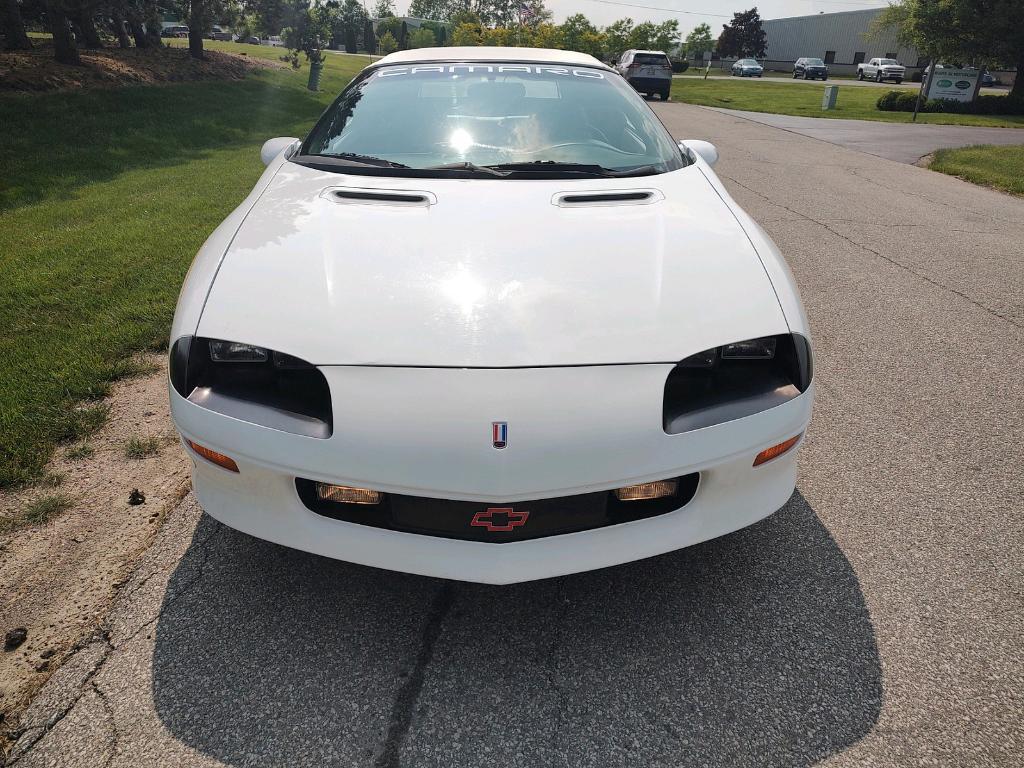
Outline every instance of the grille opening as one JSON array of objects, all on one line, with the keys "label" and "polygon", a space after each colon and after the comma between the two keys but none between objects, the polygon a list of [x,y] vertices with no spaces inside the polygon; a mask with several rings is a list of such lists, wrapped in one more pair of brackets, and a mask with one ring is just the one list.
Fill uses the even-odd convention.
[{"label": "grille opening", "polygon": [[[673,478],[677,484],[675,493],[667,497],[641,501],[619,501],[612,490],[562,497],[507,503],[460,501],[382,493],[382,502],[373,506],[325,501],[318,496],[315,481],[296,477],[296,489],[301,502],[314,513],[332,519],[390,530],[462,540],[506,543],[595,529],[661,515],[683,507],[693,499],[699,484],[699,472]],[[491,530],[470,525],[476,514],[497,508],[529,513],[527,522],[509,531]]]}]

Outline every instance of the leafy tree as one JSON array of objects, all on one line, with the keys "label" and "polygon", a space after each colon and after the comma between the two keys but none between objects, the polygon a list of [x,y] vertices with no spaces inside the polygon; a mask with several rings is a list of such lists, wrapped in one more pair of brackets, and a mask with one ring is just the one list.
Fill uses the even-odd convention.
[{"label": "leafy tree", "polygon": [[18,0],[5,0],[0,8],[0,28],[4,33],[4,46],[6,50],[30,50],[32,46],[26,31]]},{"label": "leafy tree", "polygon": [[434,33],[430,28],[422,27],[412,31],[409,36],[409,48],[427,48],[436,46],[436,39]]},{"label": "leafy tree", "polygon": [[404,50],[408,48],[408,39],[409,35],[408,31],[407,22],[403,19],[401,22],[399,35],[397,41],[400,49]]},{"label": "leafy tree", "polygon": [[590,54],[602,60],[606,54],[606,39],[604,33],[600,32],[583,14],[576,14],[567,18],[560,28],[563,45],[567,50],[573,50]]},{"label": "leafy tree", "polygon": [[408,10],[408,14],[413,17],[441,21],[448,21],[455,9],[452,0],[412,0]]},{"label": "leafy tree", "polygon": [[714,45],[714,41],[711,28],[707,23],[701,23],[689,33],[685,39],[684,48],[687,55],[703,54],[713,49]]},{"label": "leafy tree", "polygon": [[442,26],[438,32],[438,46],[447,46],[448,31],[447,27]]},{"label": "leafy tree", "polygon": [[289,52],[285,58],[297,69],[300,65],[299,54],[303,53],[311,66],[310,78],[308,86],[310,90],[315,90],[314,73],[323,63],[326,56],[323,52],[331,40],[335,8],[326,4],[307,5],[304,0],[297,0],[292,7],[288,19],[291,25],[282,29],[282,36]]},{"label": "leafy tree", "polygon": [[453,29],[451,38],[453,46],[477,46],[481,45],[482,30],[480,26],[469,23],[461,23]]},{"label": "leafy tree", "polygon": [[734,13],[731,23],[723,25],[723,30],[717,42],[716,50],[722,57],[750,58],[763,58],[767,49],[766,35],[763,30],[760,17],[756,7],[743,12]]},{"label": "leafy tree", "polygon": [[395,17],[394,9],[395,11],[394,0],[377,0],[373,12],[374,17],[378,18]]},{"label": "leafy tree", "polygon": [[650,21],[639,23],[632,28],[627,43],[627,48],[640,49],[651,49],[653,45],[652,41],[657,27]]},{"label": "leafy tree", "polygon": [[379,51],[383,56],[394,52],[398,50],[398,45],[395,38],[390,31],[386,31],[378,38],[379,44]]},{"label": "leafy tree", "polygon": [[605,28],[604,32],[606,40],[607,49],[609,53],[617,57],[630,47],[630,39],[633,28],[633,23],[632,19],[627,17],[617,21]]},{"label": "leafy tree", "polygon": [[531,47],[554,49],[560,49],[564,47],[564,42],[561,35],[561,31],[560,27],[547,23],[542,23],[533,28],[529,37],[525,43]]},{"label": "leafy tree", "polygon": [[900,43],[913,47],[930,59],[969,63],[979,66],[994,65],[1015,66],[1018,73],[1009,96],[1024,99],[1024,17],[1024,4],[1019,0],[896,0],[875,22],[875,29],[895,28]]},{"label": "leafy tree", "polygon": [[364,26],[362,40],[364,49],[368,52],[372,53],[376,51],[377,47],[377,39],[373,28],[373,24],[371,20],[367,18],[364,23]]},{"label": "leafy tree", "polygon": [[365,26],[369,18],[363,6],[359,0],[345,0],[340,6],[330,0],[324,4],[331,23],[331,36],[330,47],[337,48],[343,43],[347,52],[352,53],[356,52],[358,44],[358,38],[365,35]]},{"label": "leafy tree", "polygon": [[656,25],[650,40],[651,45],[651,49],[665,51],[666,53],[675,47],[679,44],[680,36],[678,20],[672,19]]}]

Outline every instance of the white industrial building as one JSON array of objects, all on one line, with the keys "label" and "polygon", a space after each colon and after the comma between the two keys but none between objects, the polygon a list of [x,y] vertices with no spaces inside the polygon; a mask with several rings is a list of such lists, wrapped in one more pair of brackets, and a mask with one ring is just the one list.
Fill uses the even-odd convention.
[{"label": "white industrial building", "polygon": [[858,64],[874,57],[895,58],[908,68],[908,76],[913,70],[926,64],[915,49],[899,46],[894,29],[886,29],[876,36],[872,34],[871,23],[882,13],[882,9],[867,9],[787,18],[763,20],[762,25],[768,44],[764,66],[769,69],[791,71],[793,63],[800,57],[817,57],[823,59],[836,74],[854,74]]}]

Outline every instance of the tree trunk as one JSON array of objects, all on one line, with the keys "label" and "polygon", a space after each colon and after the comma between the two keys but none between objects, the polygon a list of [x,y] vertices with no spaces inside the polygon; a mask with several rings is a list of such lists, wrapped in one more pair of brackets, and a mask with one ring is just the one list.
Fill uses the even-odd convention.
[{"label": "tree trunk", "polygon": [[55,51],[55,58],[58,62],[71,65],[80,65],[80,61],[75,40],[72,35],[64,9],[62,0],[49,0],[46,4],[47,19],[52,32]]},{"label": "tree trunk", "polygon": [[129,8],[127,16],[127,21],[130,32],[137,48],[142,49],[146,48],[150,46],[150,42],[144,29],[139,14]]},{"label": "tree trunk", "polygon": [[113,13],[111,19],[111,31],[117,36],[119,48],[123,49],[127,49],[131,47],[131,42],[128,34],[126,30],[126,23],[123,17],[118,13]]},{"label": "tree trunk", "polygon": [[1016,70],[1014,83],[1009,94],[1010,99],[1011,98],[1024,100],[1024,52],[1019,57]]},{"label": "tree trunk", "polygon": [[90,8],[86,7],[81,7],[75,20],[82,33],[82,40],[86,49],[98,49],[102,48],[102,42],[97,31]]},{"label": "tree trunk", "polygon": [[27,50],[32,48],[31,42],[27,35],[20,11],[18,0],[6,0],[4,4],[6,15],[6,27],[5,46],[7,50]]},{"label": "tree trunk", "polygon": [[203,59],[203,34],[201,26],[190,26],[188,39],[189,43],[189,52],[191,57],[198,59]]}]

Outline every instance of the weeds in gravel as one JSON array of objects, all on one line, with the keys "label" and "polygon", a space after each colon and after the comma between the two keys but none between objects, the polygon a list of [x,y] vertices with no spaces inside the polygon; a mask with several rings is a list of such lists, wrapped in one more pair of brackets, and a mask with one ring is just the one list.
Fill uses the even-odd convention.
[{"label": "weeds in gravel", "polygon": [[125,446],[125,454],[126,458],[136,460],[147,458],[156,455],[164,442],[159,437],[148,437],[146,438],[131,438]]},{"label": "weeds in gravel", "polygon": [[44,524],[71,507],[72,503],[71,497],[65,493],[59,493],[40,497],[29,503],[13,516],[6,518],[0,518],[0,534],[5,534],[24,527]]},{"label": "weeds in gravel", "polygon": [[73,461],[81,460],[89,458],[93,456],[95,452],[93,448],[90,444],[83,442],[69,449],[66,454],[66,458]]}]

